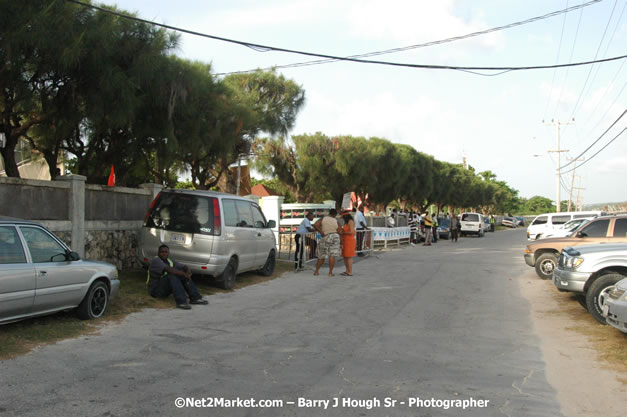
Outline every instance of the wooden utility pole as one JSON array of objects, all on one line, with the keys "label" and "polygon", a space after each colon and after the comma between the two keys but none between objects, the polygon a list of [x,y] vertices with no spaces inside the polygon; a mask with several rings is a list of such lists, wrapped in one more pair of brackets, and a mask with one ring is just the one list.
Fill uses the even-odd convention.
[{"label": "wooden utility pole", "polygon": [[561,152],[568,152],[568,150],[564,150],[560,149],[560,131],[561,125],[568,125],[574,123],[574,117],[571,122],[562,123],[558,120],[556,123],[553,119],[550,123],[545,123],[545,125],[557,125],[557,149],[548,151],[549,153],[556,152],[557,154],[556,187],[556,212],[561,212],[561,201],[560,197],[561,181]]},{"label": "wooden utility pole", "polygon": [[574,166],[572,170],[571,184],[570,189],[569,196],[568,207],[567,211],[570,212],[571,210],[572,198],[574,185],[575,175],[576,166],[577,162],[581,162],[585,160],[585,158],[576,159],[572,158],[568,158],[566,159],[574,161]]}]

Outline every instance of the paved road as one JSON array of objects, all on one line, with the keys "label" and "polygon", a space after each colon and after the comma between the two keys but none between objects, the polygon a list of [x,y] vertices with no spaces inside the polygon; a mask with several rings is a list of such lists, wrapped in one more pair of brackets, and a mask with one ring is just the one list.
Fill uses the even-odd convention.
[{"label": "paved road", "polygon": [[[0,362],[0,416],[130,416],[135,415],[292,416],[561,416],[554,389],[547,383],[539,338],[533,333],[528,303],[520,296],[516,278],[527,270],[521,255],[525,238],[523,229],[491,233],[483,238],[463,238],[457,245],[444,240],[431,247],[416,246],[387,252],[357,262],[353,278],[314,276],[309,272],[292,273],[270,282],[210,298],[210,306],[195,306],[192,311],[173,310],[151,310],[130,316],[124,323],[109,325],[98,335],[62,342],[17,359]],[[267,409],[241,406],[212,408],[175,407],[176,397],[228,399],[283,400],[283,406]],[[314,407],[299,407],[299,400],[320,400]],[[456,407],[465,401],[474,406],[465,410]],[[423,400],[421,409],[416,406],[417,399]]]}]

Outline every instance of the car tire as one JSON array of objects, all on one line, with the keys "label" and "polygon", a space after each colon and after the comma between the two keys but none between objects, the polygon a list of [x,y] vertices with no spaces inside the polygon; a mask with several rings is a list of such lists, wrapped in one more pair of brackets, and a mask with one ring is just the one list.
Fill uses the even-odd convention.
[{"label": "car tire", "polygon": [[589,313],[601,324],[606,324],[606,321],[602,314],[602,308],[604,301],[608,294],[610,288],[625,277],[619,274],[613,273],[601,275],[590,285],[586,293],[586,305]]},{"label": "car tire", "polygon": [[235,259],[231,258],[231,259],[220,276],[220,285],[223,289],[228,290],[233,289],[236,279],[237,263]]},{"label": "car tire", "polygon": [[553,272],[557,266],[558,258],[556,254],[550,253],[545,253],[538,257],[535,263],[535,269],[538,276],[542,279],[546,280],[552,278]]},{"label": "car tire", "polygon": [[106,284],[102,281],[95,281],[90,287],[87,293],[77,309],[77,312],[80,319],[85,320],[99,318],[104,315],[109,304],[109,290]]},{"label": "car tire", "polygon": [[257,270],[257,274],[264,276],[271,276],[273,273],[275,268],[276,262],[276,255],[274,250],[272,250],[269,254],[267,259],[266,262],[262,268]]}]

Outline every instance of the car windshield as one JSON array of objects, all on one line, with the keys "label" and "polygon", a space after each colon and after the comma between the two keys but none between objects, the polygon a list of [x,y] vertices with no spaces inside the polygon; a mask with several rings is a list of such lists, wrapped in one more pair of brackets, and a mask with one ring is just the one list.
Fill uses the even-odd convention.
[{"label": "car windshield", "polygon": [[450,220],[447,218],[440,218],[442,219],[438,219],[438,222],[441,227],[449,227],[450,225]]}]

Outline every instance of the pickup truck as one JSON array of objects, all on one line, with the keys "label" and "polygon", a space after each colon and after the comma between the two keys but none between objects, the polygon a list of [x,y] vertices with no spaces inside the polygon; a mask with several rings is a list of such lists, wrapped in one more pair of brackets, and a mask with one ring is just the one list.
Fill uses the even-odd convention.
[{"label": "pickup truck", "polygon": [[627,215],[612,215],[598,217],[592,220],[578,229],[570,237],[550,238],[533,241],[527,244],[524,256],[525,261],[529,266],[534,267],[538,276],[543,279],[551,279],[553,272],[557,265],[559,255],[563,248],[599,243],[603,244],[612,243],[627,243]]},{"label": "pickup truck", "polygon": [[605,300],[614,285],[627,276],[627,243],[617,243],[615,244],[600,244],[579,246],[575,248],[571,247],[564,248],[560,256],[558,265],[553,274],[553,284],[561,291],[567,291],[584,294],[585,305],[594,318],[601,323],[606,324],[606,319],[603,313],[603,307]]}]

